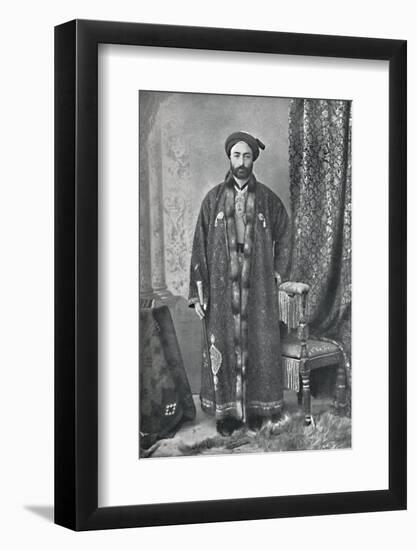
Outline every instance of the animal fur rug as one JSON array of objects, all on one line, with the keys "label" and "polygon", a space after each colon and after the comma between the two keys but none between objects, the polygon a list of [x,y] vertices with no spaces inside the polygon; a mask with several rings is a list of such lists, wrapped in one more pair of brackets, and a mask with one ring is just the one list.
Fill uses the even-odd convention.
[{"label": "animal fur rug", "polygon": [[351,444],[351,418],[343,416],[339,416],[330,411],[326,411],[315,417],[315,425],[304,426],[304,416],[300,410],[291,414],[287,414],[280,422],[274,424],[270,422],[266,423],[258,433],[245,428],[240,429],[228,437],[217,435],[210,437],[191,445],[180,445],[179,449],[182,455],[188,456],[195,455],[205,455],[239,453],[315,450],[349,448]]}]

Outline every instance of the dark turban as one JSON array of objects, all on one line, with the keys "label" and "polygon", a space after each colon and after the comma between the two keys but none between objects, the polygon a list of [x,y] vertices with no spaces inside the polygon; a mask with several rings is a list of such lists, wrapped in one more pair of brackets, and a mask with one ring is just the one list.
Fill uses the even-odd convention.
[{"label": "dark turban", "polygon": [[259,155],[259,149],[265,150],[265,145],[257,138],[245,132],[240,131],[232,133],[226,140],[225,145],[225,150],[228,157],[230,157],[230,152],[233,146],[237,143],[241,141],[247,143],[253,152],[253,159],[256,160]]}]

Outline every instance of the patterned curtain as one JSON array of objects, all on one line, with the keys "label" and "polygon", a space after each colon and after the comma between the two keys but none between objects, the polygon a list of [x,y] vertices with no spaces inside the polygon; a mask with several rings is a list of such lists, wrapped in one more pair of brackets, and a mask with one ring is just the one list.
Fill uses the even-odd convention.
[{"label": "patterned curtain", "polygon": [[293,227],[291,280],[304,282],[310,285],[309,300],[309,321],[312,332],[336,341],[341,344],[345,353],[347,372],[350,381],[351,324],[351,101],[296,99],[290,102],[289,130],[290,187]]}]

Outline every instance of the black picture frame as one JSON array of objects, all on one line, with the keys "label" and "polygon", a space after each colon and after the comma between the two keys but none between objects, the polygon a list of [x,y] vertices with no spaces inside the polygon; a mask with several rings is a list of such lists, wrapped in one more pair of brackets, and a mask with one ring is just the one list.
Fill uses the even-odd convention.
[{"label": "black picture frame", "polygon": [[[348,513],[397,510],[406,508],[406,142],[406,41],[215,28],[206,28],[98,21],[74,20],[55,27],[55,523],[76,530],[86,530]],[[285,496],[111,507],[98,507],[98,351],[97,346],[98,324],[98,56],[98,44],[117,44],[346,58],[384,60],[389,62],[389,440],[389,489],[383,490]]]}]

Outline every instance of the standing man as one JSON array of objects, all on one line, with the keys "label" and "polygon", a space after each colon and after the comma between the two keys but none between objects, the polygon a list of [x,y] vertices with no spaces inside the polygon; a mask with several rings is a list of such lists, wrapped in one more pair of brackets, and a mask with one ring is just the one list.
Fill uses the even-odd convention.
[{"label": "standing man", "polygon": [[203,200],[195,229],[191,261],[189,303],[206,325],[208,346],[203,350],[201,398],[202,409],[216,417],[218,433],[229,435],[245,423],[252,429],[259,430],[265,419],[279,420],[283,404],[283,393],[278,308],[277,283],[286,280],[289,266],[290,232],[288,215],[281,201],[275,193],[256,179],[253,173],[253,164],[265,146],[260,140],[245,132],[235,132],[226,139],[225,150],[230,160],[230,168],[224,181],[211,189]]}]

